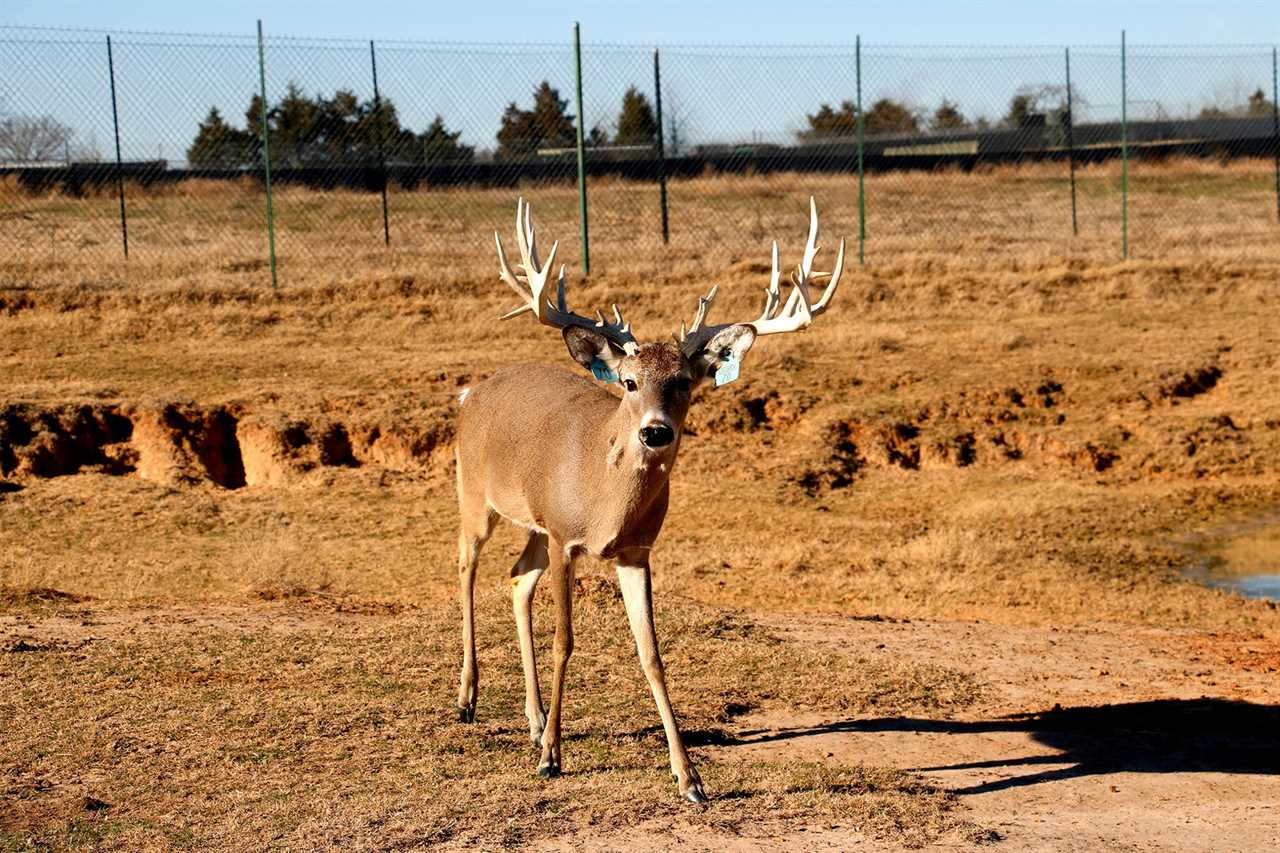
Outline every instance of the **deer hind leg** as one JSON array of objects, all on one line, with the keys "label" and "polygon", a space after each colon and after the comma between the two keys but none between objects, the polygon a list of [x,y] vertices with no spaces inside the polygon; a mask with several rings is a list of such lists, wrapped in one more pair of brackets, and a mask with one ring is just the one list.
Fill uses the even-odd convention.
[{"label": "deer hind leg", "polygon": [[459,573],[463,644],[463,654],[458,701],[458,717],[461,722],[468,723],[474,721],[478,689],[478,667],[475,648],[474,607],[475,577],[480,551],[492,532],[494,521],[493,514],[486,510],[470,524],[465,513],[459,540]]},{"label": "deer hind leg", "polygon": [[537,674],[532,621],[532,604],[537,583],[549,563],[547,534],[531,530],[526,546],[511,571],[512,579],[512,602],[524,673],[526,698],[525,711],[530,727],[530,739],[535,747],[539,747],[547,719],[542,703]]},{"label": "deer hind leg", "polygon": [[635,641],[640,662],[652,693],[663,724],[668,744],[671,770],[678,782],[681,795],[691,802],[699,803],[707,800],[700,777],[688,757],[667,692],[664,669],[659,652],[653,617],[651,581],[647,552],[623,555],[616,568],[629,622]]},{"label": "deer hind leg", "polygon": [[572,610],[574,582],[574,555],[566,553],[564,545],[552,538],[548,542],[549,565],[557,620],[554,644],[554,664],[550,703],[546,723],[542,736],[542,749],[538,773],[545,778],[557,777],[561,770],[561,717],[563,705],[563,690],[567,664],[573,648]]}]

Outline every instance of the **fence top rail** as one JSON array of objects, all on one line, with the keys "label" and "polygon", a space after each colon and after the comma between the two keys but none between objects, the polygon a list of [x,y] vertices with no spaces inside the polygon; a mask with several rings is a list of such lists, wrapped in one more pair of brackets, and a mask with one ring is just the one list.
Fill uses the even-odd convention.
[{"label": "fence top rail", "polygon": [[[148,44],[256,43],[256,34],[247,30],[242,33],[202,33],[122,29],[100,29],[0,24],[0,42],[50,41],[55,42],[75,42],[91,38],[96,41],[107,35],[126,38],[121,43]],[[878,42],[863,38],[860,45],[864,55],[880,55],[887,50],[922,59],[919,54],[950,54],[962,57],[966,51],[986,55],[990,53],[1012,56],[1058,54],[1065,46],[1084,55],[1094,51],[1110,53],[1118,50],[1118,40],[1114,43],[940,43]],[[583,45],[592,52],[649,51],[656,47],[675,53],[706,53],[713,56],[724,52],[747,51],[760,52],[806,50],[830,51],[841,54],[855,50],[855,41],[771,43],[727,42],[633,42],[593,41]],[[381,46],[391,47],[520,52],[564,48],[569,42],[567,35],[564,41],[501,41],[421,40],[398,38],[372,38]],[[1215,56],[1230,57],[1271,51],[1275,45],[1267,43],[1146,43],[1129,41],[1126,49],[1133,54],[1148,52],[1176,55],[1192,54],[1211,58]],[[267,44],[342,48],[367,47],[370,38],[304,36],[268,33],[264,40]]]}]

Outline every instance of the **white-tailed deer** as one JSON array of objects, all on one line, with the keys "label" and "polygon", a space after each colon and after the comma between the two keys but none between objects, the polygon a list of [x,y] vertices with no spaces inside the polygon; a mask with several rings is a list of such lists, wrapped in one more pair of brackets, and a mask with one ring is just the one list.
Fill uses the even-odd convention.
[{"label": "white-tailed deer", "polygon": [[[844,266],[843,240],[832,273],[813,273],[818,225],[816,209],[811,198],[809,237],[788,298],[781,298],[777,242],[773,244],[771,278],[761,316],[750,322],[709,325],[706,318],[717,288],[701,298],[692,325],[672,343],[638,343],[615,304],[613,323],[572,313],[566,304],[564,266],[559,270],[555,303],[545,297],[557,246],[553,244],[545,264],[539,260],[529,208],[521,199],[516,211],[516,240],[523,275],[514,274],[495,232],[501,278],[521,296],[522,304],[502,319],[530,313],[541,323],[561,330],[571,357],[599,378],[622,384],[622,394],[566,370],[540,365],[506,367],[464,393],[456,436],[457,482],[461,521],[459,556],[464,651],[458,704],[461,721],[474,720],[478,683],[473,617],[474,578],[480,551],[499,516],[528,531],[528,542],[512,570],[513,607],[526,685],[525,709],[534,746],[541,745],[540,776],[556,776],[561,766],[561,719],[565,670],[573,645],[572,610],[575,559],[584,554],[614,560],[625,607],[640,659],[665,729],[672,769],[684,798],[698,803],[706,799],[699,776],[688,758],[667,693],[653,620],[649,555],[668,509],[668,487],[693,389],[709,378],[719,385],[736,378],[739,364],[758,336],[802,330],[832,302]],[[544,714],[535,663],[531,606],[536,584],[549,568],[557,616],[550,706]],[[831,279],[816,301],[810,285],[828,275]]]}]

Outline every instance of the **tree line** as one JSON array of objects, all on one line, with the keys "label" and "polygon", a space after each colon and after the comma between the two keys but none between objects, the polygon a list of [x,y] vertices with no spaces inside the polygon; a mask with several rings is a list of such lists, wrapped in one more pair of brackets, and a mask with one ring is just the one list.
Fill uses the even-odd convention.
[{"label": "tree line", "polygon": [[[931,113],[890,97],[876,100],[862,117],[865,134],[910,134],[928,132],[1003,129],[1025,129],[1055,125],[1061,127],[1071,126],[1072,110],[1088,105],[1078,91],[1058,85],[1024,86],[1011,98],[1006,114],[994,122],[984,116],[966,117],[955,102],[945,98]],[[808,127],[796,133],[803,142],[856,135],[858,122],[858,108],[852,101],[844,101],[836,108],[823,102],[816,113],[806,115]],[[1243,103],[1207,106],[1199,111],[1198,119],[1256,118],[1273,116],[1274,106],[1259,87]]]},{"label": "tree line", "polygon": [[[475,147],[460,143],[461,131],[451,131],[439,114],[423,132],[416,133],[402,124],[395,104],[390,99],[362,99],[349,90],[339,90],[330,97],[319,95],[309,97],[295,84],[290,84],[283,97],[266,110],[270,159],[273,168],[301,168],[321,166],[366,166],[371,164],[422,165],[431,162],[468,162],[474,159]],[[545,80],[534,91],[532,107],[525,110],[513,101],[505,110],[496,137],[496,157],[504,160],[525,157],[551,149],[573,148],[576,144],[576,127],[566,100]],[[231,124],[212,106],[186,152],[188,162],[195,168],[239,169],[255,167],[262,162],[262,98],[255,94],[250,99],[241,128]],[[647,97],[633,86],[625,92],[613,132],[597,124],[584,140],[589,145],[653,145],[658,125]]]},{"label": "tree line", "polygon": [[[332,97],[306,96],[296,84],[290,84],[282,98],[266,110],[269,155],[273,168],[300,168],[341,165],[356,166],[388,161],[416,165],[438,160],[470,161],[474,149],[459,142],[461,132],[450,132],[439,114],[427,128],[418,134],[402,125],[395,105],[389,100],[362,100],[349,90],[338,90]],[[237,169],[258,166],[262,161],[263,100],[255,93],[244,113],[244,127],[236,127],[227,122],[216,107],[211,108],[186,153],[188,162],[195,168]]]},{"label": "tree line", "polygon": [[[404,126],[391,99],[363,100],[349,90],[339,90],[331,96],[308,96],[295,84],[290,84],[282,98],[266,109],[271,164],[276,168],[363,166],[380,163],[409,166],[443,162],[471,162],[476,148],[460,143],[461,131],[449,130],[440,114],[420,133]],[[1020,88],[1010,100],[1006,114],[994,122],[985,117],[966,117],[955,102],[945,98],[930,112],[892,98],[877,98],[861,118],[867,135],[1070,126],[1071,108],[1085,105],[1081,94],[1058,85]],[[495,160],[513,160],[576,147],[576,123],[559,91],[544,80],[536,88],[528,109],[512,101],[504,111],[496,137]],[[210,109],[186,153],[189,164],[197,168],[244,169],[261,164],[263,100],[256,94],[251,97],[240,128],[227,122],[216,107]],[[610,127],[596,124],[583,141],[589,146],[653,146],[659,128],[648,97],[632,85],[625,92],[615,120]],[[847,99],[836,106],[822,102],[795,134],[802,143],[856,135],[859,118],[857,106]],[[1260,88],[1241,105],[1205,107],[1199,114],[1202,119],[1269,116],[1274,108]],[[668,136],[684,135],[684,128],[672,124]]]}]

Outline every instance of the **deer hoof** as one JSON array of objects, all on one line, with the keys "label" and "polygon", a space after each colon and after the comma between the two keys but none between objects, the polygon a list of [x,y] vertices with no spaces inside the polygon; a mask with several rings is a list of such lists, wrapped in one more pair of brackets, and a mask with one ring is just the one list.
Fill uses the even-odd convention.
[{"label": "deer hoof", "polygon": [[556,763],[550,763],[539,766],[538,771],[538,775],[545,779],[551,779],[559,776],[561,772],[559,765]]},{"label": "deer hoof", "polygon": [[700,804],[708,802],[708,798],[704,791],[700,782],[691,785],[683,794],[684,799],[691,803]]},{"label": "deer hoof", "polygon": [[475,714],[475,710],[474,706],[460,706],[458,709],[458,719],[460,723],[468,724],[474,722]]}]

